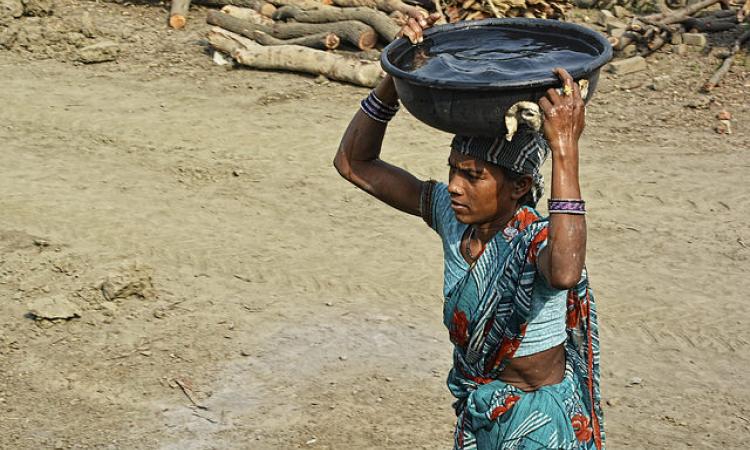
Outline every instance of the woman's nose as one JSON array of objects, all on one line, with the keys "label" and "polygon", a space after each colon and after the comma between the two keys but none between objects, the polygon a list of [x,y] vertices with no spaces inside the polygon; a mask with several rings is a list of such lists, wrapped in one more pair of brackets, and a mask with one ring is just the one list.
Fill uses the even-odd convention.
[{"label": "woman's nose", "polygon": [[457,196],[461,196],[463,194],[463,190],[460,185],[460,184],[457,179],[459,177],[453,177],[449,182],[448,186],[448,190],[449,194]]}]

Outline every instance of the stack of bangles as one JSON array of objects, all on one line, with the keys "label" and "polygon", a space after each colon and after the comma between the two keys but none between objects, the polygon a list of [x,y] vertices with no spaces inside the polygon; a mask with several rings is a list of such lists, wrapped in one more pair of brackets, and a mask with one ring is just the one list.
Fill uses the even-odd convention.
[{"label": "stack of bangles", "polygon": [[585,201],[580,199],[548,199],[548,210],[549,214],[572,214],[583,215],[586,213],[585,206]]},{"label": "stack of bangles", "polygon": [[383,123],[388,123],[395,115],[398,111],[400,107],[398,103],[395,105],[388,105],[377,97],[373,90],[361,103],[361,108],[363,112],[373,120]]}]

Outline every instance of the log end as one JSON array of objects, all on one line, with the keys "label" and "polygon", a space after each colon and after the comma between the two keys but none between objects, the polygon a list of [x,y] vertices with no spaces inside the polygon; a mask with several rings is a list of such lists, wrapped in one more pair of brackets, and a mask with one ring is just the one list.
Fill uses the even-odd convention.
[{"label": "log end", "polygon": [[373,31],[369,31],[361,34],[359,37],[357,45],[358,45],[358,48],[364,51],[373,49],[377,43],[378,38],[377,34]]},{"label": "log end", "polygon": [[339,47],[340,43],[340,39],[337,35],[333,33],[330,33],[326,35],[325,40],[325,47],[329,50],[333,50]]},{"label": "log end", "polygon": [[187,22],[187,18],[183,15],[174,14],[176,15],[171,15],[169,18],[169,26],[174,29],[180,29],[184,28]]}]

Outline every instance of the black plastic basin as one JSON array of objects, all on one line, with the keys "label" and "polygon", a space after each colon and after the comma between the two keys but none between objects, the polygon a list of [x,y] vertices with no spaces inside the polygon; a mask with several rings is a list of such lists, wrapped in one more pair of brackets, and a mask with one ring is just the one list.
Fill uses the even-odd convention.
[{"label": "black plastic basin", "polygon": [[[417,118],[428,125],[453,134],[496,137],[505,134],[504,115],[508,108],[518,101],[538,101],[550,87],[560,87],[560,81],[552,72],[553,66],[562,66],[577,80],[589,80],[588,102],[596,88],[600,68],[612,58],[612,47],[602,35],[579,25],[553,20],[518,18],[507,18],[464,22],[433,27],[425,32],[423,44],[413,45],[405,38],[395,40],[384,49],[381,58],[383,69],[394,77],[397,92],[404,106]],[[472,50],[474,46],[494,58],[503,60],[486,70],[481,61],[476,63],[476,69],[465,70],[474,64]],[[450,63],[456,59],[435,59],[435,55],[445,55],[456,49],[468,49],[460,54],[463,59],[455,67]],[[513,43],[521,43],[516,53],[504,50],[506,43],[512,47]],[[420,70],[425,61],[431,61],[430,71]],[[545,54],[555,55],[563,59],[547,60]],[[508,34],[515,36],[512,40],[507,38]],[[523,48],[524,42],[532,44]]]}]

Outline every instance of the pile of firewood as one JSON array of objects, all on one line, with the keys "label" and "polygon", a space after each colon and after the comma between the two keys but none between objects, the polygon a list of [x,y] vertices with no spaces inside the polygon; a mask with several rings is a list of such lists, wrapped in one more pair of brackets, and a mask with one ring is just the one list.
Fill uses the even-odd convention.
[{"label": "pile of firewood", "polygon": [[573,4],[570,0],[444,0],[437,0],[437,6],[441,8],[448,22],[452,23],[462,20],[472,20],[496,17],[519,17],[561,19],[565,18],[567,13],[572,8]]},{"label": "pile of firewood", "polygon": [[[221,10],[210,11],[207,18],[208,23],[215,26],[209,34],[209,42],[216,50],[229,54],[237,63],[256,68],[294,71],[322,75],[331,79],[367,86],[374,86],[383,75],[377,60],[381,49],[395,38],[409,17],[435,11],[439,12],[443,23],[492,17],[523,17],[562,18],[572,5],[568,0],[446,0],[407,0],[417,4],[406,3],[402,0],[193,0],[193,3],[221,8]],[[177,28],[184,26],[189,0],[173,0],[170,16],[170,25]]]},{"label": "pile of firewood", "polygon": [[[728,0],[702,0],[674,11],[665,7],[663,12],[648,15],[627,17],[620,13],[617,17],[608,10],[600,10],[598,23],[605,28],[617,56],[622,57],[647,57],[668,44],[679,46],[687,44],[682,42],[688,38],[699,42],[690,44],[705,46],[705,33],[728,31],[736,31],[737,37],[732,47],[724,57],[724,62],[711,79],[704,84],[703,90],[707,92],[716,87],[731,65],[735,55],[746,41],[750,40],[750,32],[744,24],[750,17],[750,0],[745,0],[744,5],[734,9]],[[718,3],[720,8],[715,8]]]},{"label": "pile of firewood", "polygon": [[378,62],[379,50],[394,40],[408,17],[421,13],[422,9],[399,0],[327,0],[329,4],[311,0],[195,0],[193,2],[211,6],[222,6],[221,10],[208,11],[207,22],[214,26],[208,34],[209,43],[215,50],[231,56],[237,63],[254,68],[292,71],[324,76],[330,79],[371,87],[377,84],[383,73]]}]

